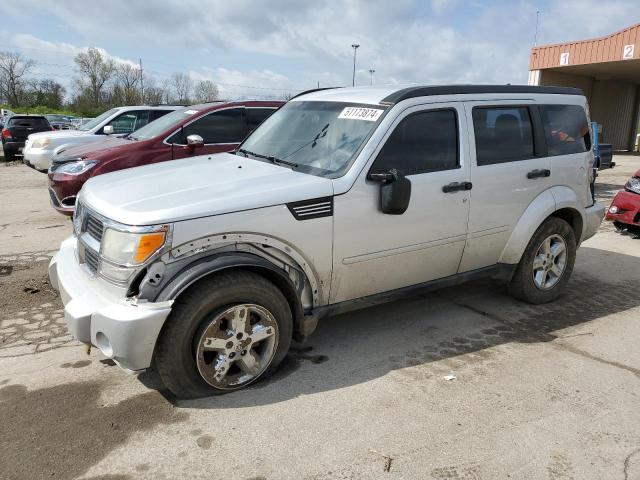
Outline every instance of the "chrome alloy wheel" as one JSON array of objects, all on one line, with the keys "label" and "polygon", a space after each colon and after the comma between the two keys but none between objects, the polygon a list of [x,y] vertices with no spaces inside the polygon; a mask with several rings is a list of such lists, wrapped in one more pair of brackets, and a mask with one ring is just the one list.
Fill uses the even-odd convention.
[{"label": "chrome alloy wheel", "polygon": [[240,388],[254,381],[268,368],[277,350],[278,338],[278,326],[274,316],[266,309],[256,304],[239,304],[226,309],[214,317],[206,327],[198,340],[196,353],[197,367],[200,374],[207,383],[215,388],[228,390]]},{"label": "chrome alloy wheel", "polygon": [[553,288],[561,278],[565,270],[567,263],[567,247],[564,238],[557,234],[553,234],[545,239],[541,244],[533,260],[533,278],[535,286],[542,290],[547,290]]}]

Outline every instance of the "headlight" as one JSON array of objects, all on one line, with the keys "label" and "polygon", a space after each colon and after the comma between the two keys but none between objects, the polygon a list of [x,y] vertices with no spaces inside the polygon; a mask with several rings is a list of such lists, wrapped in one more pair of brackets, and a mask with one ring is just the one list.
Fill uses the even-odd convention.
[{"label": "headlight", "polygon": [[625,185],[625,189],[629,190],[636,193],[640,194],[640,177],[632,177]]},{"label": "headlight", "polygon": [[38,139],[34,140],[32,144],[32,148],[43,148],[49,145],[51,139],[47,138],[42,138],[44,139]]},{"label": "headlight", "polygon": [[82,160],[73,162],[65,163],[58,166],[54,165],[55,168],[51,169],[55,173],[61,173],[71,175],[79,175],[85,172],[94,167],[97,163],[96,161],[88,160]]},{"label": "headlight", "polygon": [[167,228],[166,226],[161,226],[155,231],[140,233],[125,232],[107,228],[102,239],[101,246],[101,256],[109,262],[122,266],[140,265],[148,259],[165,244]]}]

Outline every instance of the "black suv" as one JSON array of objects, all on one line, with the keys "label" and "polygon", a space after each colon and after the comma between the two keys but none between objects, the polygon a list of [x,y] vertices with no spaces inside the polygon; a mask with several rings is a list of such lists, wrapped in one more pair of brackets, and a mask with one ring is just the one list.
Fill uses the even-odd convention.
[{"label": "black suv", "polygon": [[33,133],[54,130],[45,116],[39,115],[13,115],[7,122],[2,131],[1,137],[5,160],[10,161],[14,160],[16,155],[21,154],[28,136]]}]

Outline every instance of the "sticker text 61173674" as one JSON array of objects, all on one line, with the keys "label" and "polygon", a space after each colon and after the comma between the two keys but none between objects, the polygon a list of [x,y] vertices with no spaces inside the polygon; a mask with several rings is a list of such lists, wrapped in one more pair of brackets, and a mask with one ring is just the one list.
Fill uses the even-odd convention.
[{"label": "sticker text 61173674", "polygon": [[369,108],[359,107],[345,107],[337,118],[342,119],[348,119],[370,121],[376,122],[384,110],[380,109]]}]

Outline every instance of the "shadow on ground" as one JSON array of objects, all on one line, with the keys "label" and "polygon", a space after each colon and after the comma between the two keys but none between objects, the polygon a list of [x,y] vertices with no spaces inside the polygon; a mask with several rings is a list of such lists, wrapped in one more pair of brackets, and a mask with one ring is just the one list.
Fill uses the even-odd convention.
[{"label": "shadow on ground", "polygon": [[[554,302],[544,305],[530,305],[514,300],[505,293],[504,288],[487,282],[476,282],[405,300],[346,314],[323,320],[305,348],[292,350],[274,376],[243,391],[198,400],[178,401],[165,392],[166,397],[176,405],[193,408],[234,408],[268,404],[318,392],[347,387],[382,377],[393,371],[411,382],[442,376],[453,368],[469,370],[478,376],[490,369],[495,347],[514,342],[524,343],[547,342],[555,340],[561,330],[587,323],[598,318],[625,311],[640,305],[640,291],[637,287],[637,279],[631,279],[611,274],[607,277],[598,277],[590,272],[606,264],[610,268],[636,265],[639,258],[613,252],[583,247],[581,257],[598,259],[588,268],[589,274],[576,270],[565,294]],[[161,389],[163,385],[153,371],[140,375],[139,379],[149,387]]]},{"label": "shadow on ground", "polygon": [[[185,421],[188,417],[188,413],[178,411],[157,392],[149,392],[132,397],[113,405],[100,405],[100,399],[104,386],[101,382],[89,381],[31,390],[21,385],[8,385],[0,390],[0,441],[1,477],[8,480],[12,479],[43,478],[70,479],[78,477],[109,454],[114,449],[124,444],[136,432],[150,430],[157,425]],[[124,478],[117,476],[108,476],[103,478]]]}]

